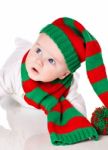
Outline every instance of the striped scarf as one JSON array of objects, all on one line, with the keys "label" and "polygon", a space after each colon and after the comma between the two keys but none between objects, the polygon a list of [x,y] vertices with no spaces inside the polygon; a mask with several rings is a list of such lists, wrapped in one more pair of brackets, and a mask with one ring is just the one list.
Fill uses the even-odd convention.
[{"label": "striped scarf", "polygon": [[22,86],[25,92],[24,99],[29,105],[31,105],[36,108],[44,111],[44,112],[47,116],[47,121],[48,129],[50,136],[50,137],[52,144],[57,145],[67,145],[76,143],[82,141],[87,140],[90,138],[96,140],[98,140],[98,136],[97,132],[93,126],[91,124],[75,107],[65,98],[68,92],[74,75],[70,74],[62,80],[58,79],[55,80],[51,82],[47,82],[35,81],[29,78],[26,68],[25,63],[26,58],[29,51],[29,49],[24,55],[22,60],[21,67],[21,74]]}]

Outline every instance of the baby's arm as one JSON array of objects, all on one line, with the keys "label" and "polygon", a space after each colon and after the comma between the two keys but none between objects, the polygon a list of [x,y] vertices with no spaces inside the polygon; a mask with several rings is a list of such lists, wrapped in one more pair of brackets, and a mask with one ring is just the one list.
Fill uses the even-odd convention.
[{"label": "baby's arm", "polygon": [[[10,54],[8,58],[5,62],[0,70],[0,100],[2,96],[3,97],[4,97],[2,101],[2,107],[6,108],[4,107],[6,106],[7,108],[7,104],[9,104],[9,100],[5,97],[2,95],[6,94],[10,97],[11,96],[14,94],[16,94],[17,97],[17,92],[19,96],[20,92],[20,83],[19,85],[20,81],[20,65],[22,58],[25,53],[32,45],[32,43],[26,40],[20,38],[16,38],[15,41],[15,50]],[[14,101],[17,101],[15,98]],[[19,99],[18,103],[20,101]]]},{"label": "baby's arm", "polygon": [[72,103],[75,107],[76,108],[85,116],[87,116],[86,112],[86,108],[84,100],[81,94],[79,94],[77,90],[78,90],[78,86],[79,74],[78,73],[74,73],[73,80],[71,86],[69,90],[69,92],[66,98]]},{"label": "baby's arm", "polygon": [[1,69],[0,72],[0,105],[3,107],[7,100],[9,96],[10,90],[8,87],[7,80],[6,82],[4,70]]}]

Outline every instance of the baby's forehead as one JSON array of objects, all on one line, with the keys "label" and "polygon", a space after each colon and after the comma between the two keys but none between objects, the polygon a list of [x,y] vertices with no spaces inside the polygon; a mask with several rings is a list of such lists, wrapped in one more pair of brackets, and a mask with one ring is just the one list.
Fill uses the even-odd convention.
[{"label": "baby's forehead", "polygon": [[35,43],[35,46],[39,46],[41,48],[53,57],[57,60],[61,62],[61,63],[65,63],[65,60],[63,55],[61,51],[58,47],[56,43],[47,35],[45,33],[41,33],[41,35],[40,33]]}]

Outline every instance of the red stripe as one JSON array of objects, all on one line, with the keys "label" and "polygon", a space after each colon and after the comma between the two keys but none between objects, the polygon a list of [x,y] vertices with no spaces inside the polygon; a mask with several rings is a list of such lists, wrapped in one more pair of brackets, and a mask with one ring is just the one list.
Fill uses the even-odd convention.
[{"label": "red stripe", "polygon": [[28,50],[24,56],[22,60],[22,63],[25,63],[26,58],[30,50]]},{"label": "red stripe", "polygon": [[96,54],[101,52],[101,49],[99,44],[95,39],[94,41],[90,41],[86,43],[86,50],[87,48],[86,53],[87,51],[86,56],[87,57],[89,57]]},{"label": "red stripe", "polygon": [[[107,117],[102,119],[104,119],[104,121],[108,122],[108,118]],[[108,124],[107,125],[108,127]]]},{"label": "red stripe", "polygon": [[37,82],[31,79],[28,80],[24,81],[23,82],[23,87],[26,92],[31,92],[31,90],[33,90],[37,87],[41,88],[47,92],[49,91],[50,93],[52,89],[53,90],[54,90],[56,86],[57,87],[61,86],[61,84],[57,84],[52,86],[52,84],[48,82],[46,83],[42,83],[39,81]]},{"label": "red stripe", "polygon": [[63,134],[74,131],[75,130],[80,128],[91,127],[92,126],[89,121],[85,118],[80,116],[76,116],[78,117],[75,117],[68,121],[68,123],[62,126],[60,125],[58,125],[52,122],[48,122],[48,129],[50,133],[55,132],[58,134]]},{"label": "red stripe", "polygon": [[[92,40],[94,41],[90,41],[86,43],[87,52],[86,57],[89,57],[96,54],[97,53],[101,52],[101,48],[98,42],[96,41],[98,40]],[[74,24],[79,31],[82,32],[86,29],[78,22],[76,21],[75,20]]]},{"label": "red stripe", "polygon": [[56,83],[52,85],[51,83],[44,83],[46,84],[41,84],[39,87],[46,92],[50,94],[53,94],[51,95],[56,97],[55,98],[59,99],[67,89],[65,87],[62,83]]},{"label": "red stripe", "polygon": [[84,26],[79,23],[79,22],[75,20],[74,23],[75,27],[81,32],[83,32],[85,30]]},{"label": "red stripe", "polygon": [[59,99],[62,95],[63,97],[65,93],[65,97],[67,92],[68,94],[69,88],[68,89],[64,88],[66,87],[62,85],[62,87],[57,89],[57,85],[56,88],[57,90],[54,91],[54,93],[52,93],[52,97],[53,96],[57,99]]},{"label": "red stripe", "polygon": [[105,70],[105,66],[103,65],[99,66],[98,67],[93,69],[94,70],[87,71],[87,74],[91,84],[92,84],[101,80],[105,78],[107,78],[106,71]]},{"label": "red stripe", "polygon": [[34,82],[34,81],[30,79],[28,80],[22,82],[22,83],[25,93],[30,92],[37,87],[38,87],[38,82]]},{"label": "red stripe", "polygon": [[[40,88],[44,91],[48,93],[53,95],[53,97],[54,95],[56,99],[58,99],[65,94],[65,96],[67,91],[68,93],[69,89],[70,88],[66,89],[64,85],[60,83],[57,83],[53,84],[53,87],[52,84],[49,82],[44,83],[38,82],[34,82],[34,81],[30,79],[22,82],[25,93],[27,92],[31,92],[32,90],[36,89],[36,87]],[[58,90],[55,90],[56,89]]]},{"label": "red stripe", "polygon": [[84,42],[82,38],[76,34],[74,32],[71,28],[64,23],[63,18],[60,19],[52,23],[54,24],[54,25],[58,27],[66,34],[70,41],[73,46],[74,47],[77,54],[78,55],[81,62],[85,60],[85,53]]},{"label": "red stripe", "polygon": [[60,113],[64,113],[67,109],[74,107],[73,106],[69,101],[65,100],[62,101],[57,103],[57,104],[51,111],[51,112],[56,111]]},{"label": "red stripe", "polygon": [[36,108],[40,109],[40,105],[35,102],[27,97],[28,96],[24,95],[24,100],[30,105],[34,106]]},{"label": "red stripe", "polygon": [[108,108],[108,91],[105,92],[101,94],[97,96],[99,96],[99,97],[102,101],[104,105]]},{"label": "red stripe", "polygon": [[70,87],[68,87],[66,91],[65,91],[63,96],[66,97],[69,91]]},{"label": "red stripe", "polygon": [[41,109],[45,112],[46,116],[48,113],[44,106],[40,104],[38,104],[32,100],[27,97],[26,96],[25,94],[24,99],[29,105],[30,105],[38,109]]}]

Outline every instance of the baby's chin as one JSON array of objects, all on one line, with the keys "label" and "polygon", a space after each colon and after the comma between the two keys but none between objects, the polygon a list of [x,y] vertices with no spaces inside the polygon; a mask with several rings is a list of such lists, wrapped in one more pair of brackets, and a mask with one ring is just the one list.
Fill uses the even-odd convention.
[{"label": "baby's chin", "polygon": [[29,74],[28,74],[30,79],[34,81],[38,81],[45,82],[43,81],[39,78],[40,77],[35,75]]},{"label": "baby's chin", "polygon": [[55,80],[48,79],[50,80],[46,79],[40,79],[38,76],[38,78],[31,76],[29,76],[31,80],[32,78],[33,81],[37,81],[44,82],[44,83],[53,81]]},{"label": "baby's chin", "polygon": [[28,73],[29,78],[32,80],[37,81],[36,76],[32,75],[34,74]]}]

